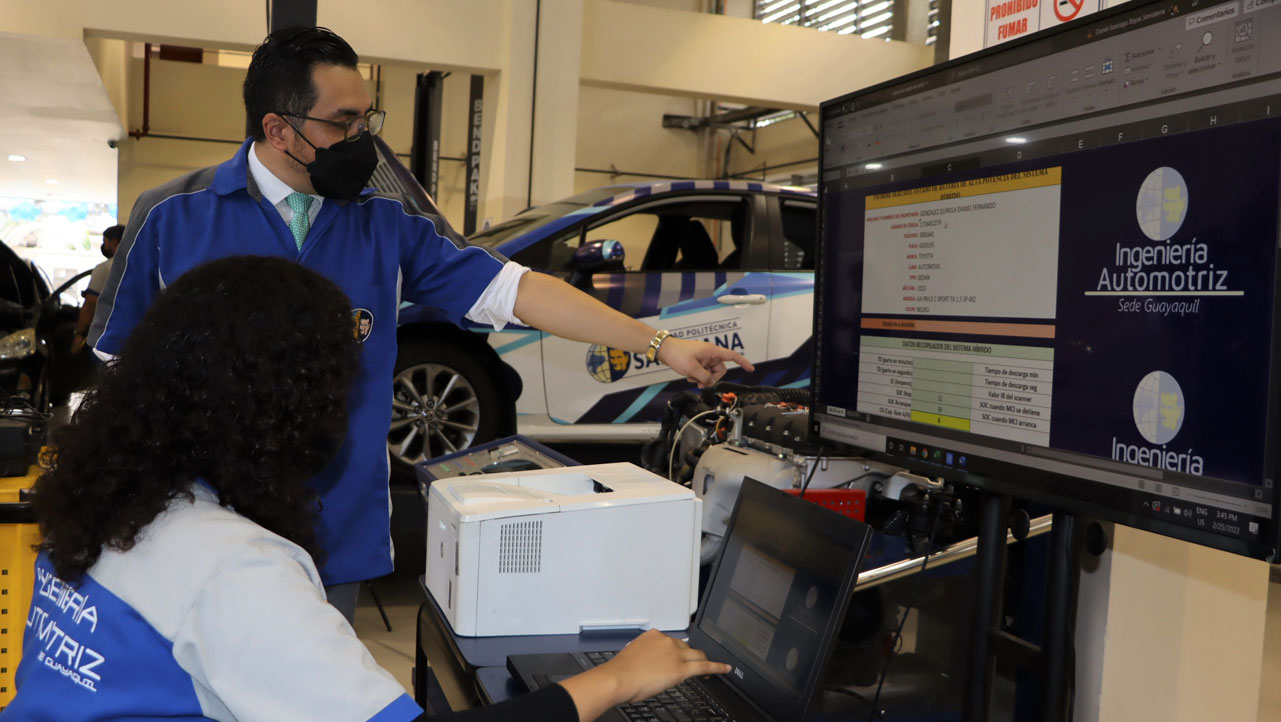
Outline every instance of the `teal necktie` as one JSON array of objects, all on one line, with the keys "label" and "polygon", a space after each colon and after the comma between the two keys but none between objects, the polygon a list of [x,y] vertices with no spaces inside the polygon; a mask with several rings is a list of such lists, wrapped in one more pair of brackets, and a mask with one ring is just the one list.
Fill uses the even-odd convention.
[{"label": "teal necktie", "polygon": [[289,226],[300,252],[310,226],[309,208],[313,200],[312,196],[303,193],[293,192],[285,199],[292,211],[292,219]]}]

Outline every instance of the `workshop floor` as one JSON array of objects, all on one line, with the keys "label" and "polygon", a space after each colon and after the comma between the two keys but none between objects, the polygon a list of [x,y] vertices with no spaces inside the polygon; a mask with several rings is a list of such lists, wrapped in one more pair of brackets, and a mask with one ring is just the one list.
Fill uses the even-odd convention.
[{"label": "workshop floor", "polygon": [[353,626],[358,636],[365,644],[376,661],[395,676],[412,697],[412,669],[414,664],[417,611],[423,598],[416,577],[396,575],[373,582],[373,588],[384,607],[393,630],[388,632],[367,585],[362,589]]}]

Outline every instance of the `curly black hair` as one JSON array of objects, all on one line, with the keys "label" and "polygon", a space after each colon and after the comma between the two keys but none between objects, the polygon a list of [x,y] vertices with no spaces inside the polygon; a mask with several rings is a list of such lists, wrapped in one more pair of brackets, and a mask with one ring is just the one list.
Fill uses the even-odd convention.
[{"label": "curly black hair", "polygon": [[192,483],[202,480],[218,491],[220,503],[269,530],[295,542],[321,561],[315,529],[316,495],[304,484],[334,458],[346,431],[349,387],[358,363],[350,300],[330,281],[287,260],[261,257],[237,257],[211,262],[186,273],[159,296],[68,424],[54,433],[50,468],[36,483],[33,502],[46,550],[60,577],[76,581],[95,563],[104,547],[128,551],[142,530],[177,496],[192,498]]}]

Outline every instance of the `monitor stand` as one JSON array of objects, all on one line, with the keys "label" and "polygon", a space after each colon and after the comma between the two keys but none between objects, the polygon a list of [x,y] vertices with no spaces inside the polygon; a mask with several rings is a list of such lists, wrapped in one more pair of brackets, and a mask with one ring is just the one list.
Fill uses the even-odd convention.
[{"label": "monitor stand", "polygon": [[993,683],[997,656],[1010,656],[1039,667],[1043,695],[1039,719],[1045,722],[1068,722],[1070,718],[1075,657],[1074,646],[1077,595],[1079,586],[1078,541],[1079,520],[1075,515],[1054,511],[1050,542],[1043,646],[1039,647],[1001,630],[1010,504],[1009,496],[985,492],[981,505],[976,563],[976,587],[969,663],[967,667],[961,719],[965,722],[986,722],[990,719]]},{"label": "monitor stand", "polygon": [[[1079,562],[1087,523],[1070,513],[1055,511],[1049,545],[1043,642],[1040,647],[1001,631],[1010,498],[987,492],[980,504],[973,621],[961,716],[963,722],[987,722],[991,716],[993,683],[997,657],[1034,671],[1041,699],[1037,719],[1046,722],[1136,718],[1173,720],[1214,719],[1254,720],[1265,683],[1261,670],[1268,603],[1268,563],[1117,525],[1111,528],[1096,570],[1083,579]],[[1089,635],[1077,648],[1077,619]],[[1092,706],[1088,710],[1073,704],[1076,689],[1084,693],[1077,701]],[[1078,679],[1078,655],[1084,676]]]}]

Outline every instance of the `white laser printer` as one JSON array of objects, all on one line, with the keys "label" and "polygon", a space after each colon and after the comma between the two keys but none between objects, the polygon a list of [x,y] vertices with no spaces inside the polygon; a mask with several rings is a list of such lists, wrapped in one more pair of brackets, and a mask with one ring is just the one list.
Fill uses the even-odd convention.
[{"label": "white laser printer", "polygon": [[691,490],[626,462],[439,479],[429,486],[426,577],[429,590],[458,636],[573,634],[592,629],[636,628],[685,629],[696,607],[702,506]]}]

